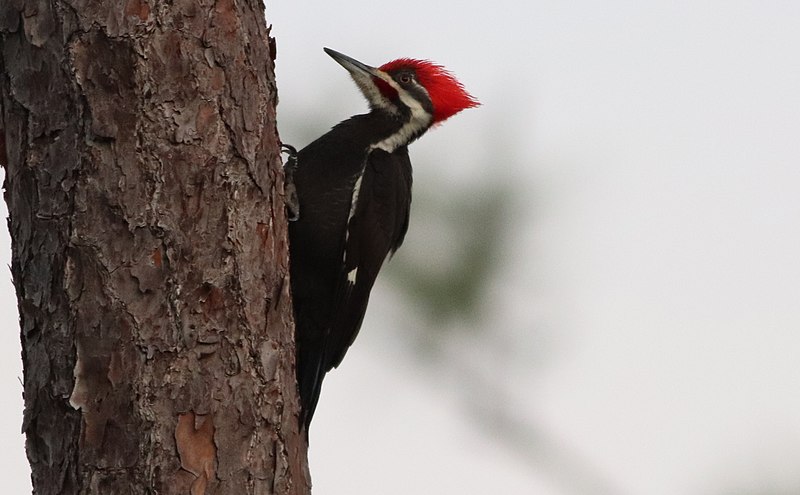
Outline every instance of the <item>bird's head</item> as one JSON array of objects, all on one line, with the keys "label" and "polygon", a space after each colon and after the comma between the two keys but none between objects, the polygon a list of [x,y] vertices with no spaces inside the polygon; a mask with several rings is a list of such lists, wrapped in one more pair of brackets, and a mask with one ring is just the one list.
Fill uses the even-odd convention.
[{"label": "bird's head", "polygon": [[416,122],[423,130],[448,118],[465,109],[478,106],[480,103],[465,90],[463,86],[454,76],[441,66],[429,61],[406,58],[401,58],[387,63],[377,68],[372,67],[326,47],[324,51],[346,69],[347,69],[374,111],[382,111],[412,123]]}]

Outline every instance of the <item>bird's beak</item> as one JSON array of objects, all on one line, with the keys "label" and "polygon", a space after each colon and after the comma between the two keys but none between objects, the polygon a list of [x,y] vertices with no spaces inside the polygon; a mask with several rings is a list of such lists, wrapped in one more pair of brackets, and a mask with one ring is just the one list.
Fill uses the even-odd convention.
[{"label": "bird's beak", "polygon": [[384,94],[386,92],[393,93],[391,78],[387,73],[377,68],[371,67],[343,54],[328,48],[324,48],[324,51],[349,72],[352,78],[368,101],[371,108],[382,108],[391,112],[395,111],[394,107]]},{"label": "bird's beak", "polygon": [[348,56],[334,50],[328,48],[324,48],[324,51],[347,70],[358,83],[359,78],[367,78],[368,81],[374,76],[378,76],[379,70],[375,68],[362,63]]}]

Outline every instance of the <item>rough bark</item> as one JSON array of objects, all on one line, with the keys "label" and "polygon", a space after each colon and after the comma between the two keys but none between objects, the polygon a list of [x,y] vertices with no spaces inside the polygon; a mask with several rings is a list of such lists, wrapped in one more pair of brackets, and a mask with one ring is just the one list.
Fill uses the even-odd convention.
[{"label": "rough bark", "polygon": [[126,0],[121,2],[81,0],[3,0],[0,4],[0,160],[6,167],[5,197],[9,207],[13,273],[20,313],[24,368],[24,425],[35,493],[303,494],[309,491],[304,440],[298,430],[285,210],[275,118],[274,50],[260,0]]}]

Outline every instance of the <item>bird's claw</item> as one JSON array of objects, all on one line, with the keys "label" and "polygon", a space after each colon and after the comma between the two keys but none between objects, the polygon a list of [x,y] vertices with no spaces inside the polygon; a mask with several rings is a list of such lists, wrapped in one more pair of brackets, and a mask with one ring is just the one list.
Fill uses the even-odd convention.
[{"label": "bird's claw", "polygon": [[285,190],[285,204],[287,209],[289,221],[297,221],[300,216],[300,209],[299,200],[294,182],[294,173],[297,167],[297,150],[293,146],[285,144],[281,144],[282,153],[287,153],[287,159],[284,165],[285,181],[284,192]]}]

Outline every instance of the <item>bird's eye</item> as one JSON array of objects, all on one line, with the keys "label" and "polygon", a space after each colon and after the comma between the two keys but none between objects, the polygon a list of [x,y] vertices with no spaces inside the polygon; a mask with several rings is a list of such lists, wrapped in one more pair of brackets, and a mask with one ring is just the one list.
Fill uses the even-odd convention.
[{"label": "bird's eye", "polygon": [[412,77],[411,75],[406,73],[407,74],[402,74],[400,77],[400,82],[406,84],[410,83],[412,81]]}]

